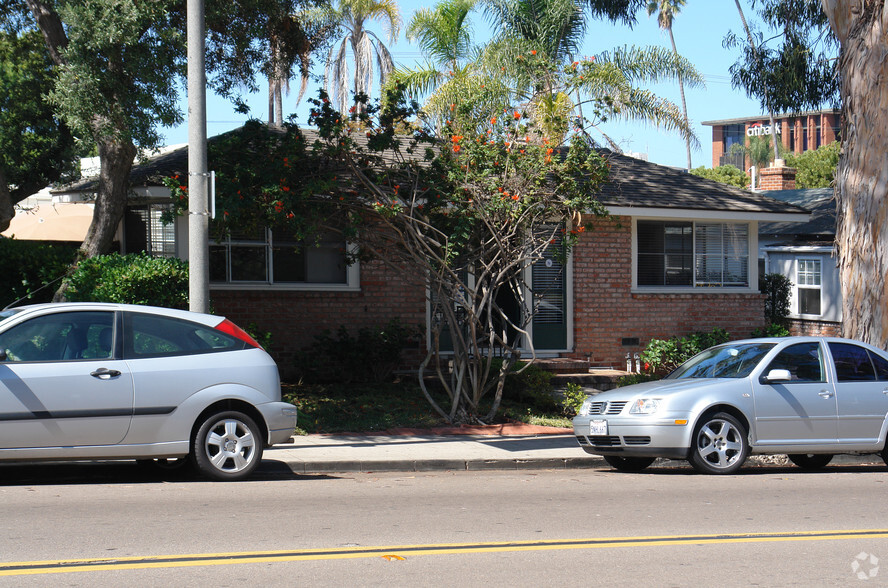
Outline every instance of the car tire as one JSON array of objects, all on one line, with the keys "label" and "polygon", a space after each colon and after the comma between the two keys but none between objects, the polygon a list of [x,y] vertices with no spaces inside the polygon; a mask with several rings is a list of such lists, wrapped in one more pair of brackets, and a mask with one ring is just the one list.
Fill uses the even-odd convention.
[{"label": "car tire", "polygon": [[204,419],[199,426],[192,442],[192,458],[199,473],[211,479],[223,481],[234,481],[244,479],[251,475],[262,459],[263,443],[261,430],[249,416],[237,411],[226,411],[211,414]]},{"label": "car tire", "polygon": [[749,453],[749,447],[746,429],[736,417],[724,412],[719,412],[702,418],[695,427],[688,459],[691,465],[700,473],[713,474],[733,474],[741,468]]},{"label": "car tire", "polygon": [[791,462],[797,466],[805,470],[818,470],[824,468],[830,463],[834,456],[831,454],[789,454],[788,457]]},{"label": "car tire", "polygon": [[622,472],[638,472],[643,470],[652,464],[656,458],[638,457],[628,457],[607,455],[602,457],[608,464],[615,469]]}]

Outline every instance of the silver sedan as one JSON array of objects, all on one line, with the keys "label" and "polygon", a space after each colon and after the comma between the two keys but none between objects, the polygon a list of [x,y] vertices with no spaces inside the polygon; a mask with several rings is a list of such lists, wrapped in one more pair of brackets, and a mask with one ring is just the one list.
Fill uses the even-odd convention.
[{"label": "silver sedan", "polygon": [[574,433],[585,452],[600,455],[617,470],[638,471],[650,465],[656,457],[687,459],[700,473],[727,474],[737,471],[750,454],[785,454],[800,467],[814,469],[827,465],[836,453],[879,453],[887,463],[886,436],[888,432],[888,356],[884,351],[861,342],[840,338],[792,337],[738,341],[706,349],[660,381],[637,384],[588,397],[573,423]]},{"label": "silver sedan", "polygon": [[265,446],[283,442],[293,434],[296,422],[296,406],[282,402],[277,365],[255,340],[225,317],[154,307],[91,303],[35,305],[0,311],[0,460],[138,459],[161,467],[192,462],[202,474],[221,481],[246,478],[258,465]]}]

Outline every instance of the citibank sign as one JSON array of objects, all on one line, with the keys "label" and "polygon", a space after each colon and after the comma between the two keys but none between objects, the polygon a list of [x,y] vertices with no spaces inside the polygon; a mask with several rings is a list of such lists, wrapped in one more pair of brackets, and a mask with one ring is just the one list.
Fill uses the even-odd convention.
[{"label": "citibank sign", "polygon": [[781,135],[781,129],[780,125],[774,125],[775,131],[772,132],[772,125],[763,125],[760,123],[755,123],[746,129],[746,136],[759,136],[776,134]]}]

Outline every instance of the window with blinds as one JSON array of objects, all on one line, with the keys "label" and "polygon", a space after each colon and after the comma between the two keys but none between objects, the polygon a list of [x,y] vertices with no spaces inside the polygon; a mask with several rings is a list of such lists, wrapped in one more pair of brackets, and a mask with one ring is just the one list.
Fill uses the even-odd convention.
[{"label": "window with blinds", "polygon": [[746,287],[749,283],[749,229],[746,223],[697,223],[686,221],[660,221],[638,220],[637,225],[637,273],[636,278],[638,287],[669,286],[708,287]]},{"label": "window with blinds", "polygon": [[275,235],[271,229],[261,228],[255,231],[232,231],[225,240],[217,243],[211,242],[209,250],[210,281],[216,283],[314,284],[328,284],[343,285],[348,283],[348,269],[345,240],[334,234],[325,234],[316,242],[307,243]]}]

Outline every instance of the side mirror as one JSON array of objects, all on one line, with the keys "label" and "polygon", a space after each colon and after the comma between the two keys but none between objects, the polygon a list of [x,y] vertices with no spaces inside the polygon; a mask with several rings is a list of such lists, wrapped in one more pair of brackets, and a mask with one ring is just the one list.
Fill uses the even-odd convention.
[{"label": "side mirror", "polygon": [[769,384],[792,381],[791,373],[785,369],[774,369],[762,376],[760,381],[764,384]]}]

